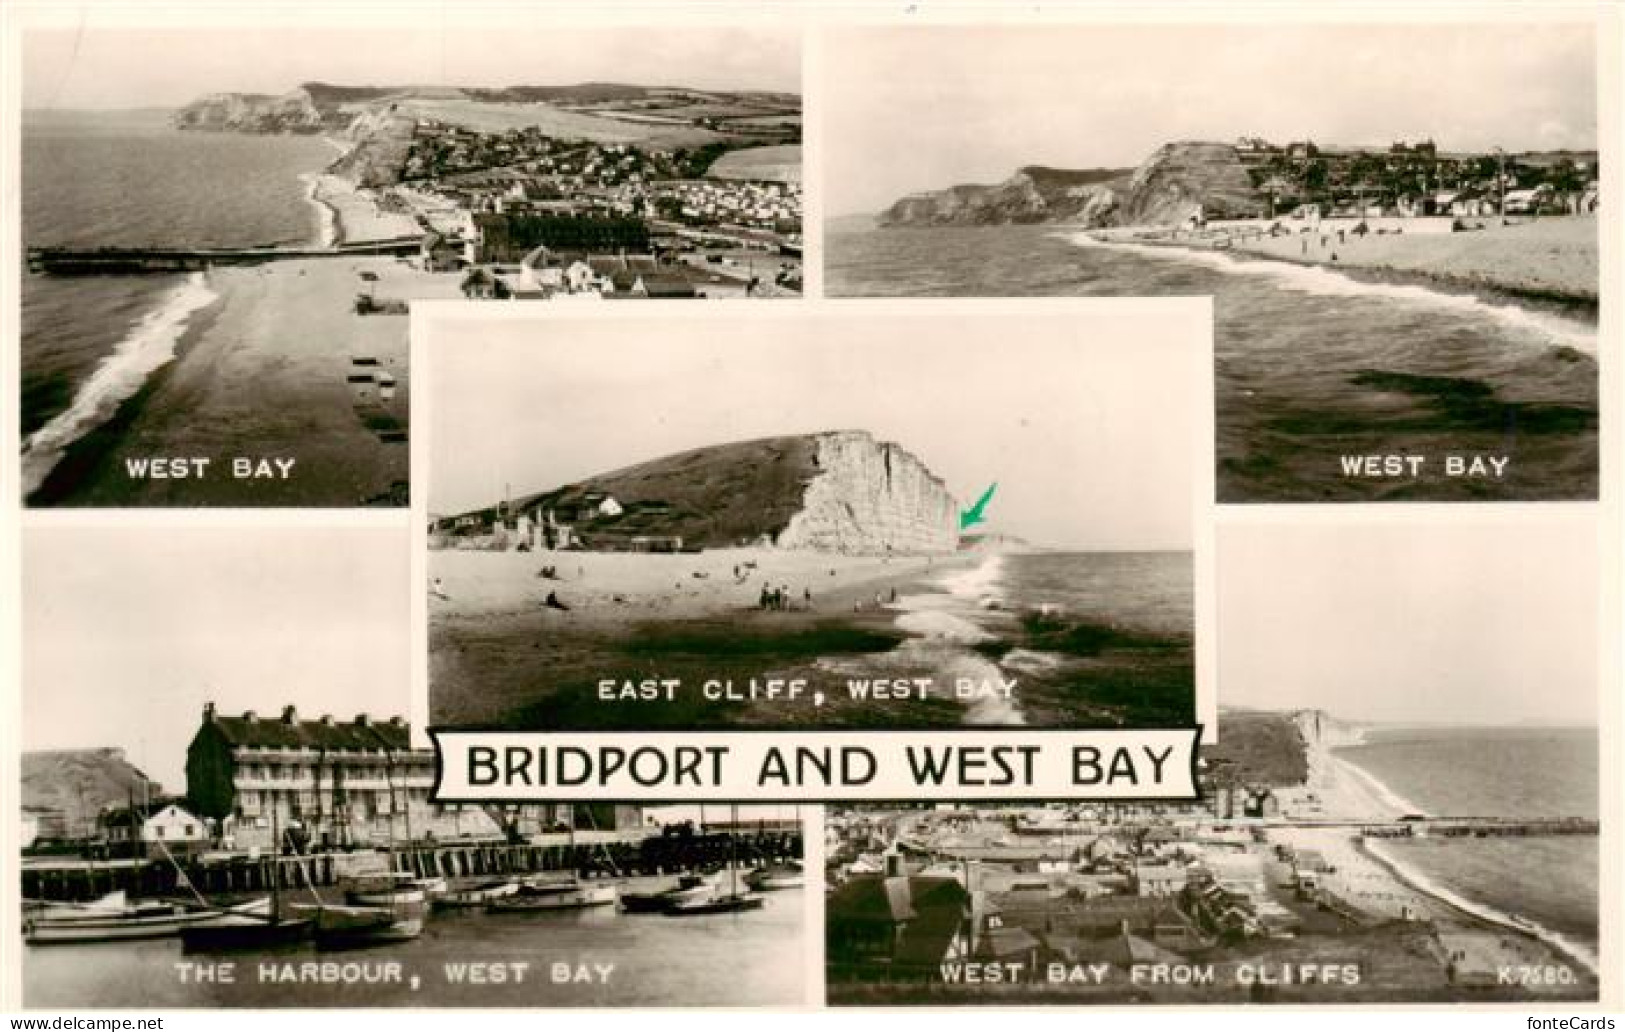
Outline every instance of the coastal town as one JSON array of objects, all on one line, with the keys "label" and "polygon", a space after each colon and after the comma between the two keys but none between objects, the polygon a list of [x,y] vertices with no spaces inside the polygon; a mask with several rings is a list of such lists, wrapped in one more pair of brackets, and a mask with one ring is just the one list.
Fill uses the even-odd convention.
[{"label": "coastal town", "polygon": [[[36,964],[51,966],[63,946],[157,941],[176,944],[175,960],[152,973],[180,990],[201,971],[298,949],[380,951],[393,963],[436,960],[446,942],[457,942],[453,960],[487,963],[477,939],[528,915],[539,935],[560,935],[556,922],[596,913],[579,949],[614,929],[613,920],[703,921],[706,915],[779,912],[768,934],[793,934],[801,876],[802,825],[794,813],[759,807],[639,807],[620,805],[453,806],[433,802],[434,752],[411,743],[411,728],[400,718],[304,716],[288,705],[278,713],[226,714],[207,704],[186,752],[184,792],[165,792],[116,746],[31,752],[23,755],[22,859],[23,937]],[[544,953],[503,948],[501,964],[544,964]],[[597,958],[620,954],[619,966],[637,979],[637,956],[610,946],[592,951]],[[114,999],[79,975],[76,998]],[[264,998],[251,995],[235,1002],[264,1005]]]},{"label": "coastal town", "polygon": [[1223,712],[1221,744],[1204,749],[1201,801],[1188,804],[1008,805],[846,809],[827,821],[826,971],[833,1003],[1305,1002],[1588,999],[1596,993],[1595,956],[1514,916],[1494,920],[1435,894],[1409,877],[1384,846],[1465,836],[1596,835],[1597,821],[1572,818],[1490,821],[1395,812],[1333,748],[1358,741],[1358,733],[1316,710],[1296,713]]}]

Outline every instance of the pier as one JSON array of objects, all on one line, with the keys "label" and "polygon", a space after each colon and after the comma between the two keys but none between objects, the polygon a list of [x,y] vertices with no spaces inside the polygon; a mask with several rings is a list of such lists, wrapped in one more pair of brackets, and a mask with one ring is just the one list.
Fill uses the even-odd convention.
[{"label": "pier", "polygon": [[388,852],[377,850],[290,855],[204,854],[188,857],[92,861],[80,858],[40,858],[22,867],[22,895],[25,900],[83,901],[122,889],[134,897],[159,897],[185,894],[176,863],[200,893],[225,896],[265,891],[273,887],[333,886],[346,878],[393,868],[426,877],[466,878],[569,870],[585,878],[663,875],[734,862],[746,867],[801,859],[803,842],[799,832],[765,832],[651,837],[583,843],[422,842]]},{"label": "pier", "polygon": [[78,248],[56,247],[27,248],[26,255],[29,272],[39,274],[72,275],[168,273],[200,271],[218,266],[262,264],[270,261],[365,256],[399,256],[417,254],[421,250],[422,236],[413,235],[382,240],[347,243],[325,248],[296,247],[195,248],[129,247]]}]

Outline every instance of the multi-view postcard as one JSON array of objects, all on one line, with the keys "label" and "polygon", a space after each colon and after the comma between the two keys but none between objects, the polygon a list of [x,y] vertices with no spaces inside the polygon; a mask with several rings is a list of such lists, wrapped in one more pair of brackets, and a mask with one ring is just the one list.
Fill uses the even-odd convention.
[{"label": "multi-view postcard", "polygon": [[1595,524],[1585,518],[1543,526],[1503,524],[1408,526],[1264,524],[1221,528],[1218,539],[1220,690],[1217,743],[1202,750],[1202,800],[1183,805],[1041,804],[840,808],[827,817],[826,964],[831,1004],[1594,1002],[1599,994],[1599,751]]},{"label": "multi-view postcard", "polygon": [[958,303],[834,309],[814,316],[736,307],[682,319],[626,308],[615,318],[550,317],[517,321],[435,311],[422,330],[433,429],[423,470],[429,501],[429,707],[434,724],[530,730],[759,728],[1180,727],[1196,721],[1194,525],[1207,426],[1208,305],[1192,300],[981,308]]},{"label": "multi-view postcard", "polygon": [[796,298],[801,292],[800,50],[796,32],[671,27],[418,29],[102,28],[94,21],[22,33],[22,115],[21,487],[29,506],[406,506],[409,496],[410,378],[406,360],[408,303],[433,297],[568,302],[662,298]]},{"label": "multi-view postcard", "polygon": [[1598,36],[1590,22],[1463,24],[1285,24],[1277,20],[1247,24],[890,26],[836,27],[826,36],[823,110],[826,291],[833,296],[1206,295],[1215,303],[1216,489],[1219,502],[1588,500],[1598,497],[1599,220],[1606,204],[1599,161]]},{"label": "multi-view postcard", "polygon": [[1538,1032],[1610,1029],[1622,999],[1625,521],[1619,452],[1625,15],[1617,3],[1139,5],[697,0],[660,4],[136,3],[0,3],[0,450],[0,856],[0,1009],[33,1012],[14,1027],[146,1029],[263,1009],[328,1028],[385,1009],[406,1025],[463,1009],[505,1026],[567,1010],[748,1023],[793,1010],[890,1024],[916,1010],[1077,1020],[1279,1022],[1340,1011],[1509,1017]]},{"label": "multi-view postcard", "polygon": [[436,757],[412,715],[405,530],[259,529],[251,548],[238,527],[190,527],[183,542],[170,529],[53,528],[26,533],[21,779],[21,1002],[30,1008],[385,1007],[800,1006],[807,1000],[802,811],[792,806],[445,805],[432,798]]}]

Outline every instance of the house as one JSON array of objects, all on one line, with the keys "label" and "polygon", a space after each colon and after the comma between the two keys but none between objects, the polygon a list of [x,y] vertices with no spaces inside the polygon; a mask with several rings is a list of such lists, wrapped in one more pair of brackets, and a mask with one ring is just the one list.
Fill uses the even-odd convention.
[{"label": "house", "polygon": [[164,851],[180,853],[208,846],[211,841],[210,831],[205,821],[196,816],[178,802],[172,801],[148,805],[111,808],[104,812],[101,819],[108,844],[130,847],[129,854],[141,856],[162,855]]},{"label": "house", "polygon": [[882,977],[926,981],[939,979],[942,963],[968,959],[974,954],[974,910],[970,893],[957,878],[912,876],[903,872],[900,853],[887,854],[885,874],[855,876],[837,889],[826,902],[826,957],[833,979]]},{"label": "house", "polygon": [[272,847],[274,824],[313,844],[326,846],[385,845],[410,838],[502,837],[502,831],[481,808],[446,806],[429,801],[435,773],[434,751],[411,747],[409,726],[399,718],[374,720],[364,713],[346,723],[327,716],[304,721],[290,705],[276,718],[263,718],[250,711],[234,717],[219,713],[208,703],[187,752],[187,796],[200,816],[233,824],[236,848]]},{"label": "house", "polygon": [[1184,866],[1174,863],[1154,863],[1140,862],[1132,865],[1129,871],[1130,885],[1136,895],[1144,897],[1169,897],[1178,895],[1185,887],[1188,881],[1188,872]]},{"label": "house", "polygon": [[438,232],[429,232],[423,238],[420,245],[420,261],[424,271],[435,272],[451,272],[458,271],[466,264],[465,257],[466,249],[462,243],[451,241]]}]

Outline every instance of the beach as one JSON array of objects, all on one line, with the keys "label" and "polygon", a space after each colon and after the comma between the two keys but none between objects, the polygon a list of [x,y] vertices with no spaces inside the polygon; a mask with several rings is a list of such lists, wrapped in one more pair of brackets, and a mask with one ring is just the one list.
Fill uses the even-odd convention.
[{"label": "beach", "polygon": [[[1322,877],[1321,892],[1369,920],[1429,921],[1445,933],[1460,933],[1487,963],[1517,966],[1567,965],[1593,979],[1597,976],[1597,958],[1592,951],[1519,917],[1468,901],[1407,866],[1381,839],[1363,835],[1357,827],[1271,827],[1270,838],[1298,850],[1317,850],[1331,872]],[[1333,744],[1306,743],[1309,776],[1302,788],[1281,790],[1282,819],[1392,822],[1408,816],[1427,816],[1423,811],[1354,764],[1336,755]]]},{"label": "beach", "polygon": [[[893,597],[927,577],[975,562],[974,557],[850,556],[760,548],[738,548],[671,554],[584,552],[431,550],[429,566],[431,718],[438,724],[561,728],[676,727],[898,722],[914,716],[933,723],[958,723],[962,707],[946,699],[922,703],[857,704],[832,697],[816,703],[810,690],[797,696],[707,698],[699,689],[705,680],[734,681],[736,696],[748,696],[750,683],[807,674],[821,656],[889,652],[909,636],[893,625],[900,614]],[[661,678],[683,682],[670,699],[601,699],[595,688],[601,679],[621,684]],[[785,589],[785,608],[761,608],[763,586]],[[565,609],[548,607],[550,594]]]},{"label": "beach", "polygon": [[[422,273],[402,260],[382,257],[300,259],[212,269],[193,277],[214,299],[187,317],[171,361],[157,369],[108,421],[68,446],[29,502],[58,505],[340,506],[405,503],[408,477],[407,421],[409,390],[406,299],[461,296],[457,275]],[[399,216],[379,215],[365,194],[337,189],[323,176],[311,193],[334,207],[337,234],[348,240],[400,234]],[[391,311],[364,315],[356,312],[356,295],[366,292]]]},{"label": "beach", "polygon": [[1465,228],[1456,232],[1351,232],[1361,219],[1326,220],[1316,226],[1289,220],[1274,220],[1285,231],[1270,236],[1268,222],[1224,223],[1196,232],[1144,227],[1098,232],[1102,239],[1184,246],[1200,250],[1214,249],[1297,264],[1376,273],[1453,289],[1484,290],[1520,299],[1596,305],[1599,286],[1598,225],[1594,215],[1525,218],[1469,217],[1458,220]]}]

